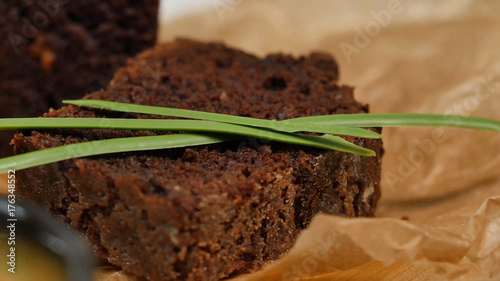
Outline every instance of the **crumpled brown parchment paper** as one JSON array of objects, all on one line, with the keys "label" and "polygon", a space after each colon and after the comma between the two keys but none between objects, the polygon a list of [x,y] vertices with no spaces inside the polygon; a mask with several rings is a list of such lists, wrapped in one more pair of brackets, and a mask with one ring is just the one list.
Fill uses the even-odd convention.
[{"label": "crumpled brown parchment paper", "polygon": [[[179,36],[208,41],[217,40],[258,55],[280,52],[298,55],[320,50],[332,53],[340,65],[342,83],[355,86],[356,99],[370,104],[371,112],[378,113],[415,112],[469,115],[500,119],[500,17],[500,2],[484,0],[429,1],[391,0],[361,1],[292,0],[213,0],[213,9],[163,25],[160,36],[163,42]],[[292,250],[278,261],[256,273],[238,277],[233,280],[432,280],[500,280],[500,134],[464,129],[442,128],[385,128],[385,150],[382,180],[382,198],[375,218],[360,218],[350,219],[325,215],[316,216],[309,228],[301,234]],[[95,279],[110,281],[138,280],[125,273],[108,268],[100,268]]]},{"label": "crumpled brown parchment paper", "polygon": [[[433,1],[386,0],[368,1],[283,0],[273,1],[221,1],[212,10],[164,25],[160,36],[164,42],[181,35],[207,41],[217,40],[261,56],[275,52],[284,52],[298,55],[320,50],[332,53],[340,64],[341,82],[355,87],[356,99],[370,104],[371,111],[377,113],[408,112],[457,114],[500,119],[500,17],[500,2],[463,0],[441,2]],[[373,280],[466,280],[500,278],[500,134],[463,129],[443,128],[386,128],[384,143],[386,153],[383,160],[382,195],[376,217],[349,219],[319,214],[302,234],[289,254],[257,273],[240,277],[235,280]],[[367,267],[351,276],[334,274],[358,268],[378,260],[387,266],[397,263],[414,265],[398,275],[379,275],[376,270],[365,275]],[[407,216],[410,221],[400,220]]]}]

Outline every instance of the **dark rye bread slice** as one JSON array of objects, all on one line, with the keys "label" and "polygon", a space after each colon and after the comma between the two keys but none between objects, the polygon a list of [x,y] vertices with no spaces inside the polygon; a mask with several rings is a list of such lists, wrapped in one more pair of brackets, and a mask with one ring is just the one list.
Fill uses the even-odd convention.
[{"label": "dark rye bread slice", "polygon": [[[5,0],[0,2],[0,117],[33,117],[42,115],[51,107],[60,107],[62,98],[78,98],[86,94],[106,87],[115,71],[125,64],[126,59],[155,44],[157,35],[157,17],[159,0],[138,1],[134,0],[41,0],[33,1]],[[8,144],[12,138],[13,132],[0,132],[0,156],[12,154],[12,149]]]},{"label": "dark rye bread slice", "polygon": [[[215,280],[257,270],[266,264],[277,259],[290,249],[299,232],[306,227],[315,213],[324,213],[351,217],[372,216],[380,194],[379,187],[382,147],[382,140],[347,139],[377,152],[377,157],[364,157],[338,152],[244,138],[240,141],[213,145],[169,150],[117,154],[70,160],[18,171],[18,194],[42,205],[86,235],[98,255],[134,274],[152,280]],[[278,54],[261,59],[220,44],[205,44],[183,39],[143,52],[117,72],[107,89],[85,96],[88,98],[151,105],[156,105],[278,120],[296,117],[325,114],[367,112],[369,107],[354,101],[352,88],[337,85],[338,72],[336,62],[329,55],[318,53],[299,58]],[[129,132],[105,130],[51,130],[18,134],[13,141],[17,154],[70,143],[112,137],[156,134],[152,132]],[[160,117],[119,113],[69,106],[49,112],[45,117],[91,117],[156,118]]]}]

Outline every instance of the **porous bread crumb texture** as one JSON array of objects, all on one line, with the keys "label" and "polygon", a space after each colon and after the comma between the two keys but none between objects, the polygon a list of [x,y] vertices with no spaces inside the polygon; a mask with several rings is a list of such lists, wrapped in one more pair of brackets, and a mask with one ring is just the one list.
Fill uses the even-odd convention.
[{"label": "porous bread crumb texture", "polygon": [[[299,232],[307,226],[313,216],[319,212],[344,216],[372,216],[378,199],[382,148],[382,141],[347,137],[351,141],[376,151],[378,157],[368,157],[246,138],[239,141],[204,146],[144,152],[124,153],[69,160],[19,171],[19,194],[44,206],[86,235],[98,255],[134,274],[150,280],[217,280],[257,270],[280,257],[290,249]],[[187,40],[178,40],[144,52],[117,72],[107,89],[90,94],[86,98],[199,110],[251,117],[280,120],[297,117],[325,114],[367,112],[369,107],[354,101],[352,88],[337,85],[338,72],[336,63],[329,55],[318,53],[299,58],[278,54],[261,59],[215,43],[206,44]],[[139,135],[153,135],[158,133],[103,130],[48,130],[36,132],[25,131],[14,138],[16,154],[88,140]],[[44,117],[86,117],[161,118],[165,117],[130,114],[69,106],[47,113]]]},{"label": "porous bread crumb texture", "polygon": [[[90,92],[105,88],[118,68],[125,65],[126,59],[134,56],[140,51],[155,44],[157,35],[157,19],[159,0],[136,1],[132,0],[107,0],[65,1],[55,0],[33,1],[5,0],[0,2],[0,117],[34,117],[42,115],[51,107],[60,108],[62,98],[79,98]],[[12,155],[12,148],[8,145],[15,132],[0,132],[0,156]]]}]

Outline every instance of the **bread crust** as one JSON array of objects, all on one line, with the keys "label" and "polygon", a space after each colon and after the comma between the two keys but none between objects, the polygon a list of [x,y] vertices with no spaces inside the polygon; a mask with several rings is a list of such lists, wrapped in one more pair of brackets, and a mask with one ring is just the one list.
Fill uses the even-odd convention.
[{"label": "bread crust", "polygon": [[[179,149],[115,154],[69,160],[19,171],[19,195],[42,205],[83,233],[92,244],[98,256],[136,275],[152,280],[216,280],[256,270],[280,257],[290,249],[299,232],[306,228],[314,214],[323,213],[352,217],[373,215],[380,192],[379,184],[382,150],[382,140],[346,138],[375,151],[377,157],[363,157],[357,155],[252,139],[244,139],[227,143]],[[90,94],[86,98],[199,110],[259,118],[283,120],[289,118],[327,114],[368,112],[368,106],[354,100],[352,87],[337,85],[338,73],[337,66],[331,55],[316,53],[298,58],[280,54],[271,55],[261,59],[217,43],[203,43],[187,40],[178,40],[144,52],[117,72],[107,89]],[[153,135],[158,133],[103,130],[50,130],[18,134],[14,140],[16,154],[88,140],[139,135]],[[71,106],[48,112],[44,117],[83,117],[162,118],[158,116],[119,113]]]}]

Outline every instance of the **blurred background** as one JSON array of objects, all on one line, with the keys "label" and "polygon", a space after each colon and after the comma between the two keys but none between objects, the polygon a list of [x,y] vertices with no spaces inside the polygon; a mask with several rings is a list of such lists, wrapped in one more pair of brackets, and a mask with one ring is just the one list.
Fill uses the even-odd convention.
[{"label": "blurred background", "polygon": [[[177,19],[181,18],[186,15],[190,15],[195,14],[198,12],[203,12],[215,6],[212,5],[217,1],[196,0],[172,1],[168,0],[160,0],[160,12],[159,18],[160,24],[165,24],[173,21]],[[226,1],[232,4],[237,1]]]}]

